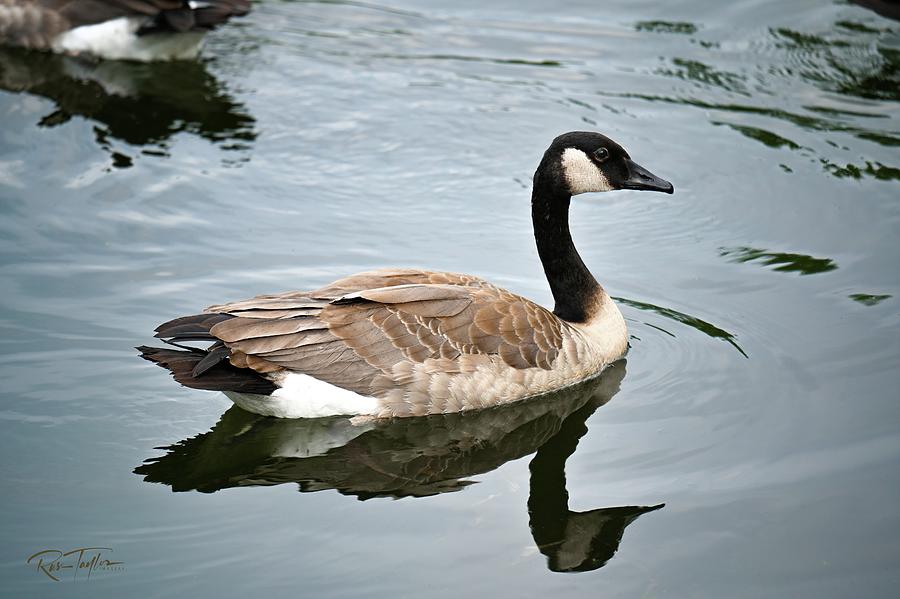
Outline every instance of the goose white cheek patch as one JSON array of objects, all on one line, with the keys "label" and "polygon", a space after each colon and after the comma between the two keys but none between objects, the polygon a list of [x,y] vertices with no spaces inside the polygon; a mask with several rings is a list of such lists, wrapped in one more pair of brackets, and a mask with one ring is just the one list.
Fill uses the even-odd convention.
[{"label": "goose white cheek patch", "polygon": [[576,195],[581,193],[610,191],[613,189],[604,175],[591,159],[581,150],[573,148],[567,148],[562,155],[561,165],[571,194]]}]

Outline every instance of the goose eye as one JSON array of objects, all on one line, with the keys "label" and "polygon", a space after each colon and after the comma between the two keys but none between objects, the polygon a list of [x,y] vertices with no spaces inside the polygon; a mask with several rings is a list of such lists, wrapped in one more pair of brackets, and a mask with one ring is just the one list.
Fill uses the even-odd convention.
[{"label": "goose eye", "polygon": [[608,149],[604,147],[600,147],[593,152],[593,157],[600,163],[604,162],[608,159],[610,155]]}]

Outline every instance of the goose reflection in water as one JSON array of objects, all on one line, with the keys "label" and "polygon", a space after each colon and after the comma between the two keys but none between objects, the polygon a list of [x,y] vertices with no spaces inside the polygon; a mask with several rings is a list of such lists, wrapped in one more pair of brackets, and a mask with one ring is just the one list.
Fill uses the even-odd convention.
[{"label": "goose reflection in water", "polygon": [[166,155],[170,138],[181,132],[193,133],[227,150],[248,151],[256,137],[255,120],[244,107],[223,91],[221,83],[198,60],[147,64],[118,61],[98,61],[14,48],[0,48],[0,89],[15,93],[26,93],[51,100],[56,106],[36,123],[40,127],[53,127],[66,123],[74,117],[81,117],[98,124],[94,129],[97,144],[111,155],[114,167],[132,166],[133,158],[112,147],[114,139],[139,148],[141,153],[151,155]]},{"label": "goose reflection in water", "polygon": [[603,508],[584,512],[569,511],[564,465],[587,430],[586,420],[616,393],[626,370],[624,360],[609,366],[601,376],[564,390],[508,406],[472,412],[392,420],[359,421],[343,418],[284,420],[255,415],[232,406],[210,431],[166,448],[165,456],[149,459],[134,471],[147,481],[167,484],[175,491],[214,492],[225,488],[276,485],[295,482],[303,493],[331,489],[362,500],[378,497],[422,497],[460,490],[474,482],[466,478],[488,472],[509,461],[537,452],[530,465],[530,493],[528,508],[532,533],[539,550],[548,557],[548,567],[554,571],[587,571],[602,567],[616,552],[626,527],[642,514],[664,505]]}]

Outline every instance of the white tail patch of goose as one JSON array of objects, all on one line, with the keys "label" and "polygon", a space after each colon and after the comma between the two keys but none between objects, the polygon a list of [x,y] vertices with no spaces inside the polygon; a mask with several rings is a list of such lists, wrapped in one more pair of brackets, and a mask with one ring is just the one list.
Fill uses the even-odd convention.
[{"label": "white tail patch of goose", "polygon": [[305,374],[290,372],[281,376],[277,383],[279,387],[270,396],[229,392],[224,392],[235,404],[249,412],[282,418],[314,418],[343,415],[365,415],[374,414],[378,407],[378,402],[375,398],[358,394],[352,391],[335,386]]},{"label": "white tail patch of goose", "polygon": [[61,53],[78,54],[87,53],[101,58],[143,61],[186,59],[195,57],[198,53],[203,39],[203,32],[169,33],[162,33],[146,35],[137,35],[138,30],[147,21],[147,17],[122,17],[97,24],[77,27],[66,32],[57,37],[53,45],[54,50]]},{"label": "white tail patch of goose", "polygon": [[605,192],[613,189],[604,175],[594,162],[581,150],[574,148],[567,148],[562,155],[561,163],[564,175],[571,195],[592,192]]}]

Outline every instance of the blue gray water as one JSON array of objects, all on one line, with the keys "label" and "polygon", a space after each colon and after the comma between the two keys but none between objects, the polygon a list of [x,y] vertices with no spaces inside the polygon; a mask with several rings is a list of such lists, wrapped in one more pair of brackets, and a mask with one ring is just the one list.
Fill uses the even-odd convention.
[{"label": "blue gray water", "polygon": [[[895,597],[900,579],[900,372],[900,25],[852,4],[822,0],[528,2],[298,2],[262,0],[250,15],[210,35],[202,61],[169,65],[99,64],[6,50],[0,52],[0,450],[0,594],[7,597],[358,596],[748,597]],[[159,322],[221,301],[321,285],[339,276],[379,266],[411,266],[475,273],[543,303],[551,302],[533,244],[528,203],[532,171],[553,136],[572,129],[600,130],[621,142],[640,164],[675,183],[676,195],[621,193],[574,199],[572,233],[587,264],[621,305],[633,336],[627,361],[586,386],[511,410],[381,425],[354,437],[344,421],[278,422],[241,413],[219,394],[185,389],[135,354]],[[115,569],[63,570],[57,583],[25,561],[40,550],[103,546]]]}]

